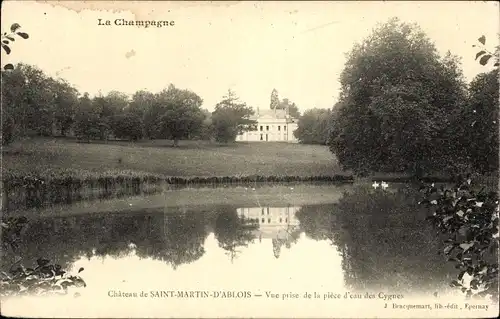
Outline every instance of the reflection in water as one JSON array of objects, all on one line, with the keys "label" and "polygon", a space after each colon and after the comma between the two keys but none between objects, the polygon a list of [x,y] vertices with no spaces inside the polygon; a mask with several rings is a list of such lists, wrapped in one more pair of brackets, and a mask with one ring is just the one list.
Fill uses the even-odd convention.
[{"label": "reflection in water", "polygon": [[[411,291],[426,289],[440,289],[448,283],[446,262],[435,253],[439,251],[439,240],[424,221],[425,214],[407,194],[390,193],[359,188],[346,195],[337,204],[276,207],[247,207],[217,206],[192,209],[180,208],[118,213],[32,219],[23,237],[22,245],[17,253],[8,252],[1,261],[4,268],[15,260],[15,255],[21,255],[28,263],[42,256],[65,267],[70,266],[82,257],[95,259],[100,258],[123,260],[123,266],[128,268],[126,260],[132,255],[142,260],[154,260],[167,265],[175,272],[186,265],[200,263],[209,250],[222,252],[211,257],[212,267],[218,267],[223,262],[238,263],[244,262],[264,267],[262,256],[270,256],[280,268],[294,268],[306,278],[312,265],[322,264],[325,270],[317,276],[342,278],[343,284],[353,290],[384,289]],[[330,257],[335,261],[334,265],[325,264]],[[252,279],[262,283],[259,276],[255,274]],[[225,276],[220,271],[217,276]],[[202,275],[193,273],[196,278]]]},{"label": "reflection in water", "polygon": [[294,207],[288,206],[286,207],[264,207],[242,208],[238,208],[238,214],[257,223],[258,227],[255,232],[256,236],[258,235],[260,243],[262,242],[262,238],[270,238],[272,241],[274,257],[279,258],[282,245],[289,249],[292,243],[296,243],[300,235],[301,231],[299,227],[299,223],[295,215],[299,207]]},{"label": "reflection in water", "polygon": [[412,192],[404,189],[394,193],[375,191],[361,187],[343,195],[338,203],[325,206],[304,206],[296,213],[301,227],[310,238],[317,240],[328,239],[342,255],[342,270],[344,274],[346,287],[360,291],[387,289],[404,292],[427,291],[441,290],[446,287],[454,270],[439,253],[441,247],[440,240],[425,219],[427,211],[418,204]]}]

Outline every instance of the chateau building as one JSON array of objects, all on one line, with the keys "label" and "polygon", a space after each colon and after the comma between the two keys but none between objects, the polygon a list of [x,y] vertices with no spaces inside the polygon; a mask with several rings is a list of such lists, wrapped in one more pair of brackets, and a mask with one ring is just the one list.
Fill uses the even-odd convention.
[{"label": "chateau building", "polygon": [[236,141],[261,142],[279,142],[298,143],[298,142],[293,133],[297,128],[297,120],[289,116],[286,110],[264,110],[264,111],[257,109],[256,114],[252,117],[250,119],[257,121],[257,125],[256,130],[245,132],[237,136]]}]

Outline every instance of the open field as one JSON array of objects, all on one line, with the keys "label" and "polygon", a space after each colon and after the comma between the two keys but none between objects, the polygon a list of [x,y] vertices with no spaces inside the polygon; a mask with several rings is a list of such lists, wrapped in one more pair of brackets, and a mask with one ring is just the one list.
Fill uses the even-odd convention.
[{"label": "open field", "polygon": [[251,175],[272,176],[310,176],[342,174],[335,158],[325,146],[278,143],[239,143],[225,146],[203,141],[181,141],[179,148],[171,148],[172,142],[163,140],[133,142],[79,143],[71,139],[37,138],[16,142],[3,150],[3,173],[21,175],[28,174],[44,177],[48,175],[62,176],[69,175],[77,177],[88,174],[102,174],[115,175],[121,172],[131,172],[139,175],[144,174],[185,177],[194,176],[206,177],[213,176],[247,176]]}]

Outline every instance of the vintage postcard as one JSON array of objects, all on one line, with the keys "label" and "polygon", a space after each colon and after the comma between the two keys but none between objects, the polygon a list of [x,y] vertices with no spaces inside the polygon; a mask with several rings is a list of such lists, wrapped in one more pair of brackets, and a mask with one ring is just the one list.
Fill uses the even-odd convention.
[{"label": "vintage postcard", "polygon": [[0,314],[11,317],[64,318],[479,318],[498,316],[499,120],[499,6],[497,2],[317,1],[8,1],[2,3],[1,103],[2,181]]}]

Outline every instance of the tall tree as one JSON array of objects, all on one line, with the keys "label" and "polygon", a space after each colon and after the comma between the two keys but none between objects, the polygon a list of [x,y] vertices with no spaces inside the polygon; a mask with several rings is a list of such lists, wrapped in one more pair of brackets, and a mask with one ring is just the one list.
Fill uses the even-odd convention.
[{"label": "tall tree", "polygon": [[410,172],[420,176],[424,170],[439,170],[444,162],[442,158],[450,155],[443,146],[440,139],[446,132],[450,117],[461,108],[464,94],[464,84],[457,64],[450,56],[446,59],[440,58],[433,44],[418,26],[402,23],[397,19],[392,19],[374,30],[371,36],[355,46],[349,56],[344,70],[341,75],[341,88],[340,101],[333,120],[330,139],[330,148],[345,168],[361,173],[368,171],[387,171]]},{"label": "tall tree", "polygon": [[[88,93],[86,92],[79,99],[77,109],[75,116],[74,128],[75,134],[79,139],[85,140],[88,142],[93,139],[103,138],[103,135],[107,134],[107,128],[105,124],[101,121],[100,114],[100,110],[95,108],[95,106],[90,98]],[[97,100],[94,98],[94,102]]]},{"label": "tall tree", "polygon": [[73,124],[76,108],[78,104],[78,91],[67,82],[63,80],[56,80],[54,84],[55,91],[54,108],[55,117],[56,125],[62,136],[65,136]]},{"label": "tall tree", "polygon": [[274,110],[277,109],[278,109],[280,103],[278,93],[276,89],[273,89],[271,94],[270,101],[270,109]]},{"label": "tall tree", "polygon": [[234,142],[237,135],[247,131],[255,129],[256,121],[249,119],[254,113],[252,108],[246,105],[246,103],[240,101],[233,91],[229,90],[226,96],[224,96],[222,101],[217,104],[211,118],[213,131],[216,140],[223,143]]},{"label": "tall tree", "polygon": [[172,139],[174,147],[178,146],[179,139],[188,138],[198,132],[204,119],[204,115],[201,109],[202,99],[195,93],[191,91],[178,89],[174,85],[170,85],[168,89],[164,90],[157,95],[156,106],[162,111],[158,124],[161,137]]}]

